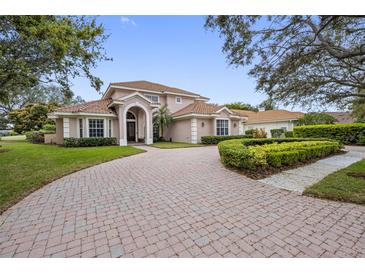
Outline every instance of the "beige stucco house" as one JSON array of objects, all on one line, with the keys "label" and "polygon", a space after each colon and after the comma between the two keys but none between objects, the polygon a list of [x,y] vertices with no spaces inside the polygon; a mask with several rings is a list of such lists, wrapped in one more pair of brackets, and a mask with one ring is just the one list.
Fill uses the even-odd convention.
[{"label": "beige stucco house", "polygon": [[244,133],[244,123],[247,119],[247,116],[231,110],[225,107],[207,103],[209,99],[198,94],[180,89],[146,81],[135,81],[131,82],[121,82],[111,83],[100,100],[93,101],[80,104],[62,107],[49,114],[49,118],[54,119],[56,124],[56,133],[54,142],[61,145],[66,137],[116,137],[122,147],[129,143],[142,142],[146,144],[152,144],[154,135],[159,131],[153,128],[153,113],[166,104],[173,118],[173,123],[166,129],[163,137],[167,140],[194,143],[200,143],[201,136],[212,135],[236,135]]}]

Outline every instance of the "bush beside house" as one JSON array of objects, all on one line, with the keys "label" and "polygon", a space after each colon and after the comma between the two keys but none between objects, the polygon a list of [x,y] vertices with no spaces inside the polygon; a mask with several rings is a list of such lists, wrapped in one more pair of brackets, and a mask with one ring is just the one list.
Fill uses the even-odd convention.
[{"label": "bush beside house", "polygon": [[240,169],[253,170],[257,172],[262,169],[277,168],[283,166],[290,166],[320,158],[333,154],[339,151],[341,147],[340,143],[338,141],[318,139],[294,139],[286,138],[282,139],[240,139],[223,141],[218,144],[218,147],[222,162],[224,165]]},{"label": "bush beside house", "polygon": [[345,144],[360,144],[363,139],[365,135],[365,123],[355,123],[353,124],[344,124],[324,125],[320,125],[300,126],[294,127],[294,133],[295,137],[300,137],[305,138],[309,137],[314,138],[319,137],[324,138],[328,138],[337,140]]},{"label": "bush beside house", "polygon": [[247,138],[247,136],[245,135],[233,135],[229,136],[202,136],[201,139],[201,143],[204,144],[217,144],[222,141],[226,140],[237,139]]},{"label": "bush beside house", "polygon": [[67,147],[83,147],[102,146],[107,146],[116,145],[118,144],[117,139],[118,138],[112,137],[106,137],[102,138],[92,137],[85,137],[83,138],[64,138],[64,146]]}]

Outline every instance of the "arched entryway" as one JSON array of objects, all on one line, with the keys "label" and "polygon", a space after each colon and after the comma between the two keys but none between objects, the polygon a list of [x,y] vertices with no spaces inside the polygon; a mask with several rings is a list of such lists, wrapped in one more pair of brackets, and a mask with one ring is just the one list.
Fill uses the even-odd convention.
[{"label": "arched entryway", "polygon": [[152,119],[151,114],[145,106],[141,104],[135,103],[136,104],[131,104],[127,106],[124,110],[124,140],[126,140],[126,144],[132,144],[139,143],[150,144],[152,138],[151,133]]}]

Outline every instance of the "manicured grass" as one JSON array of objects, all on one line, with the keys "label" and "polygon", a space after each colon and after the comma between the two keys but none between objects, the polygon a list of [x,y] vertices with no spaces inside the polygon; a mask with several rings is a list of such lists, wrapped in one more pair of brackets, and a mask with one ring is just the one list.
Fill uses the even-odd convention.
[{"label": "manicured grass", "polygon": [[[306,189],[304,193],[305,195],[334,200],[357,203],[360,204],[365,204],[365,176],[365,159],[355,163],[346,168],[340,170],[329,175],[321,181]],[[353,176],[348,175],[352,174]]]},{"label": "manicured grass", "polygon": [[26,138],[26,136],[24,135],[17,135],[15,136],[5,136],[0,138],[1,141],[18,141],[25,140]]},{"label": "manicured grass", "polygon": [[162,149],[166,149],[181,148],[195,147],[204,146],[200,144],[195,144],[179,142],[156,142],[150,145],[150,146]]},{"label": "manicured grass", "polygon": [[7,151],[0,153],[0,211],[1,212],[43,185],[72,172],[107,161],[143,152],[143,150],[133,147],[108,146],[102,147],[67,148],[53,145],[36,144],[32,144],[22,141],[1,141],[2,149]]}]

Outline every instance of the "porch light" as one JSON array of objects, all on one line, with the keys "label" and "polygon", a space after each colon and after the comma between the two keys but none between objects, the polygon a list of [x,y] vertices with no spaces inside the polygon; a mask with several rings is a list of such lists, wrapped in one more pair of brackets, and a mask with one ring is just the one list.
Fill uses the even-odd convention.
[{"label": "porch light", "polygon": [[205,124],[204,123],[203,121],[201,124],[201,125],[203,128]]}]

